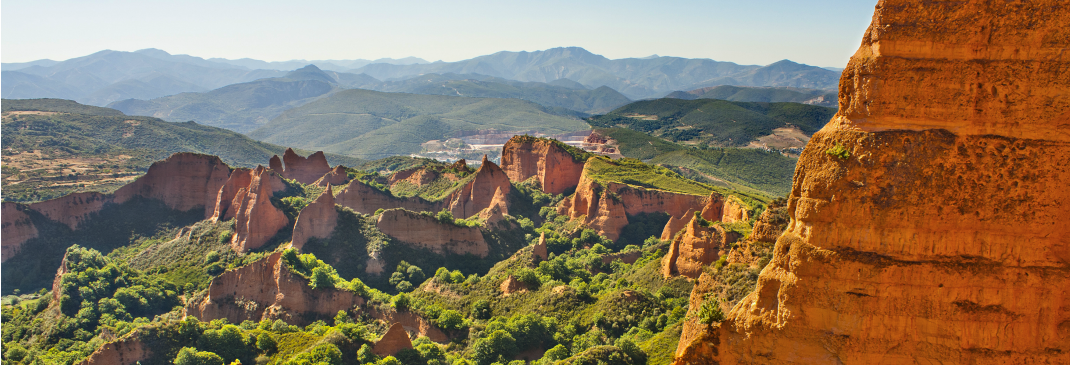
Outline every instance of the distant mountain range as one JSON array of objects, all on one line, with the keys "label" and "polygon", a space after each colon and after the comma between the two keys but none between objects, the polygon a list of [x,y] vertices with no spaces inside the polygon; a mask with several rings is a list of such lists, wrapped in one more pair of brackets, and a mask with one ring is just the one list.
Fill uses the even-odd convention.
[{"label": "distant mountain range", "polygon": [[[339,87],[370,87],[371,79],[392,83],[431,73],[458,80],[448,74],[464,75],[464,79],[499,82],[504,81],[536,82],[559,86],[597,90],[604,86],[617,91],[631,99],[655,98],[677,90],[689,90],[720,85],[789,87],[833,90],[838,82],[839,72],[784,60],[767,66],[744,65],[710,60],[655,56],[612,60],[577,47],[569,47],[530,52],[499,52],[462,61],[429,63],[417,58],[367,60],[338,60],[270,62],[247,59],[232,60],[175,55],[156,49],[147,49],[134,52],[104,51],[64,61],[41,60],[24,63],[6,63],[2,65],[3,74],[2,97],[7,98],[64,98],[99,106],[126,99],[146,100],[186,92],[203,92],[234,84],[287,76],[285,71],[312,64],[332,75]],[[496,86],[489,88],[466,85],[457,89],[473,90],[483,88],[483,92],[509,98],[527,94],[523,89],[545,89],[546,86],[512,84],[508,87]],[[571,101],[571,108],[582,111],[596,111],[613,108],[608,104]],[[452,86],[429,88],[424,85],[417,88],[429,93],[447,93]],[[408,86],[395,84],[381,88],[409,92]]]},{"label": "distant mountain range", "polygon": [[402,79],[433,73],[479,74],[519,81],[546,82],[562,79],[574,80],[588,88],[608,86],[633,99],[655,98],[677,90],[687,90],[720,85],[795,87],[801,88],[836,89],[840,73],[834,71],[784,60],[765,66],[741,65],[704,59],[692,59],[673,57],[628,58],[612,60],[577,47],[568,47],[531,52],[501,52],[456,62],[440,62],[406,65],[372,64],[350,71],[354,73],[364,73],[381,80]]}]

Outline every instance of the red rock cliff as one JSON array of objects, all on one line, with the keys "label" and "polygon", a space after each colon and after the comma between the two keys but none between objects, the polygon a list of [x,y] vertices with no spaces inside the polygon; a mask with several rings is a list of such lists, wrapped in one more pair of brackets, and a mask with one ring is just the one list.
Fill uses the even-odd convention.
[{"label": "red rock cliff", "polygon": [[395,322],[388,330],[380,340],[376,341],[372,351],[377,355],[383,357],[396,355],[398,351],[405,349],[413,349],[411,341],[407,332],[401,323]]},{"label": "red rock cliff", "polygon": [[485,154],[480,168],[476,171],[473,179],[467,184],[449,195],[444,201],[448,202],[448,208],[455,218],[468,218],[495,204],[496,191],[500,191],[503,196],[508,196],[512,189],[509,178],[500,167],[487,159]]},{"label": "red rock cliff", "polygon": [[187,308],[187,313],[205,321],[222,318],[226,318],[232,322],[240,322],[246,320],[258,321],[262,319],[283,319],[289,323],[310,323],[308,315],[333,316],[340,310],[349,310],[364,303],[363,299],[354,293],[330,288],[311,288],[308,284],[308,280],[291,273],[281,260],[282,252],[278,252],[241,268],[228,271],[212,280],[208,290],[208,296],[202,301],[190,304]]},{"label": "red rock cliff", "polygon": [[[772,262],[762,270],[755,291],[736,305],[718,327],[687,323],[677,353],[676,364],[793,363],[821,364],[856,363],[1036,364],[1070,363],[1070,229],[1070,170],[1070,60],[1070,6],[1064,1],[928,1],[884,0],[877,4],[872,24],[840,80],[840,113],[810,141],[799,160],[788,205],[791,221],[777,241]],[[828,152],[848,151],[837,158]]]},{"label": "red rock cliff", "polygon": [[2,242],[0,242],[0,247],[2,247],[2,259],[0,262],[5,261],[18,253],[25,242],[38,236],[38,230],[24,210],[28,209],[28,206],[11,202],[3,202],[0,217],[2,217],[2,224],[0,224],[0,231],[2,231]]},{"label": "red rock cliff", "polygon": [[414,211],[427,211],[436,212],[441,210],[442,203],[431,202],[417,197],[403,198],[399,198],[395,197],[389,193],[379,190],[364,183],[354,178],[336,198],[336,204],[350,208],[357,212],[365,214],[372,214],[379,209],[387,209],[402,208]]},{"label": "red rock cliff", "polygon": [[260,166],[250,172],[252,176],[248,187],[240,189],[235,196],[235,202],[233,206],[236,211],[235,215],[236,221],[235,234],[232,239],[231,246],[236,252],[243,252],[261,247],[281,229],[288,225],[289,221],[285,214],[271,203],[270,199],[274,192],[283,190],[285,186],[280,177],[273,171]]},{"label": "red rock cliff", "polygon": [[130,334],[117,341],[105,344],[80,363],[80,365],[118,365],[137,364],[141,361],[145,361],[152,357],[152,350],[137,338],[139,332],[136,330]]},{"label": "red rock cliff", "polygon": [[474,227],[461,227],[448,223],[440,223],[435,218],[401,209],[392,209],[384,212],[378,217],[377,226],[380,231],[398,240],[415,246],[429,249],[440,254],[449,252],[460,255],[467,254],[484,257],[489,253],[489,248],[479,229]]},{"label": "red rock cliff", "polygon": [[662,260],[662,276],[669,277],[679,275],[694,279],[699,277],[704,267],[716,261],[723,255],[727,253],[727,245],[735,242],[741,237],[736,233],[727,231],[722,227],[715,225],[704,227],[692,215],[692,219],[681,232],[672,238],[668,253]]},{"label": "red rock cliff", "polygon": [[170,208],[181,211],[186,211],[198,207],[203,207],[206,218],[213,216],[217,195],[220,189],[227,181],[231,172],[229,167],[216,156],[188,153],[177,153],[164,160],[153,163],[145,175],[115,191],[114,202],[120,204],[135,196],[160,200]]},{"label": "red rock cliff", "polygon": [[292,237],[292,246],[300,250],[308,240],[313,237],[323,239],[328,238],[334,230],[337,225],[338,213],[335,207],[335,200],[331,190],[330,184],[327,184],[326,189],[320,196],[301,211],[296,221]]},{"label": "red rock cliff", "polygon": [[[295,180],[304,184],[312,184],[332,170],[327,161],[323,152],[321,151],[314,153],[306,158],[298,155],[291,149],[287,148],[281,160],[286,167],[282,170],[275,170],[282,174],[285,178]],[[273,156],[272,165],[272,169],[276,168]]]},{"label": "red rock cliff", "polygon": [[584,161],[578,161],[567,151],[552,140],[522,136],[514,136],[503,146],[501,167],[512,181],[519,182],[535,177],[544,192],[552,194],[560,194],[569,189],[577,186],[583,171]]}]

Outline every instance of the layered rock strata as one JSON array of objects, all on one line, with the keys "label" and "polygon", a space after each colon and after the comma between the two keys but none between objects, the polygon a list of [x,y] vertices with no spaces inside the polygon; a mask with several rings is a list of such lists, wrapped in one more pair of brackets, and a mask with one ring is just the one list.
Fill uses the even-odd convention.
[{"label": "layered rock strata", "polygon": [[364,304],[364,299],[354,293],[331,288],[311,288],[306,279],[291,273],[281,260],[281,251],[238,269],[230,270],[212,280],[206,297],[198,302],[192,302],[186,307],[187,314],[195,316],[203,321],[225,318],[233,322],[282,319],[290,323],[309,323],[309,314],[326,317],[335,315],[340,310],[347,311]]},{"label": "layered rock strata", "polygon": [[300,213],[295,224],[292,236],[292,246],[300,250],[310,238],[318,238],[323,239],[328,238],[337,226],[338,213],[335,207],[335,200],[331,190],[331,185],[329,183],[324,191],[318,198],[303,209]]},{"label": "layered rock strata", "polygon": [[150,348],[137,338],[139,332],[136,330],[130,334],[117,341],[105,344],[87,357],[87,358],[78,364],[83,365],[103,365],[126,364],[137,364],[141,361],[145,361],[152,357],[153,354]]},{"label": "layered rock strata", "polygon": [[3,202],[0,211],[0,217],[2,217],[2,224],[0,224],[0,229],[3,233],[2,242],[0,242],[0,247],[2,247],[2,254],[0,262],[5,261],[18,253],[22,248],[23,244],[29,240],[37,237],[39,232],[27,213],[28,206],[11,202]]},{"label": "layered rock strata", "polygon": [[213,216],[218,191],[227,181],[231,173],[230,168],[217,157],[190,153],[177,153],[164,160],[153,163],[145,174],[133,182],[118,189],[113,195],[114,202],[120,204],[136,196],[159,200],[174,210],[185,211],[198,207],[203,208],[205,218]]},{"label": "layered rock strata", "polygon": [[[1070,102],[1070,5],[1054,0],[1023,2],[985,0],[916,2],[903,0],[883,0],[877,4],[872,24],[841,78],[839,114],[808,143],[800,158],[788,204],[791,221],[776,243],[772,262],[761,271],[756,290],[731,309],[725,321],[712,327],[693,320],[686,323],[675,360],[676,364],[723,363],[900,363],[1049,364],[1070,362],[1070,229],[1070,188]],[[704,294],[696,290],[691,297],[691,310],[700,309]]]},{"label": "layered rock strata", "polygon": [[578,161],[556,141],[526,136],[514,136],[503,146],[501,167],[512,181],[519,182],[535,177],[544,192],[552,194],[560,194],[577,186],[583,171],[585,161]]},{"label": "layered rock strata", "polygon": [[478,228],[457,226],[451,223],[443,223],[432,217],[401,209],[392,209],[382,212],[377,221],[377,226],[380,231],[389,236],[412,246],[425,248],[440,254],[451,253],[461,255],[470,254],[480,257],[485,257],[489,252],[489,247]]}]

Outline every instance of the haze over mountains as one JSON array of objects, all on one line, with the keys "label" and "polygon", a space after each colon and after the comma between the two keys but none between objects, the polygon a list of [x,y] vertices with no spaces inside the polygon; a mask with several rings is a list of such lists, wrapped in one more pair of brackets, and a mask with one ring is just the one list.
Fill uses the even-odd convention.
[{"label": "haze over mountains", "polygon": [[[332,72],[340,87],[368,87],[371,78],[392,82],[429,74],[482,75],[464,77],[480,80],[483,76],[513,81],[550,83],[556,86],[581,87],[594,90],[606,85],[631,99],[660,97],[674,91],[722,85],[791,87],[825,89],[835,88],[840,73],[817,67],[804,65],[785,60],[766,66],[746,65],[702,59],[663,57],[632,58],[612,60],[577,47],[569,47],[530,52],[501,52],[461,61],[428,63],[416,58],[368,60],[338,60],[269,62],[247,59],[232,60],[208,59],[185,55],[172,55],[157,49],[147,49],[134,52],[104,51],[60,62],[49,60],[3,64],[2,97],[7,98],[63,98],[100,106],[124,99],[151,99],[186,92],[204,92],[228,85],[288,75],[286,71],[311,64]],[[576,108],[593,108],[582,104]],[[593,106],[598,109],[612,108]],[[383,85],[388,88],[398,85]]]}]

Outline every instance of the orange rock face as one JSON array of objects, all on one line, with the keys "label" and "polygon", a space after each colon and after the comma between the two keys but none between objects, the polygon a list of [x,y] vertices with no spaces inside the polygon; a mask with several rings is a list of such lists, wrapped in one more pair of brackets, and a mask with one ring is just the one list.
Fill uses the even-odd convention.
[{"label": "orange rock face", "polygon": [[231,172],[229,167],[217,157],[191,153],[177,153],[164,160],[153,163],[145,175],[115,191],[114,201],[120,204],[135,196],[160,200],[170,208],[181,211],[185,211],[202,206],[206,219],[214,214],[217,195],[220,189],[227,181]]},{"label": "orange rock face", "polygon": [[485,257],[489,252],[489,248],[479,229],[474,227],[461,227],[448,223],[440,223],[434,218],[401,209],[391,209],[383,212],[378,218],[377,225],[380,231],[398,240],[414,246],[426,248],[440,254],[451,253],[460,255],[467,254],[472,254],[479,257]]},{"label": "orange rock face", "polygon": [[378,356],[383,357],[395,355],[399,351],[405,349],[413,349],[411,341],[406,331],[401,323],[394,323],[388,330],[380,340],[376,342],[372,350]]},{"label": "orange rock face", "polygon": [[287,148],[281,160],[285,166],[284,170],[275,168],[275,161],[273,157],[270,165],[272,169],[281,173],[285,178],[295,180],[304,184],[312,184],[328,173],[332,171],[322,151],[314,153],[306,158],[298,155],[291,149]]},{"label": "orange rock face", "polygon": [[433,325],[430,320],[424,318],[419,315],[409,311],[398,312],[392,309],[383,311],[371,306],[368,313],[370,317],[392,323],[400,324],[406,332],[413,333],[415,337],[424,336],[435,342],[442,343],[446,343],[451,340],[443,331]]},{"label": "orange rock face", "polygon": [[309,315],[333,316],[340,310],[347,311],[363,304],[365,300],[354,293],[330,288],[311,289],[307,280],[293,274],[285,267],[281,259],[282,252],[277,252],[256,262],[235,270],[228,271],[212,280],[208,290],[208,295],[203,301],[192,303],[186,308],[188,314],[205,321],[222,318],[238,322],[246,320],[257,321],[264,319],[282,319],[290,323],[310,323]]},{"label": "orange rock face", "polygon": [[438,212],[443,204],[431,202],[417,197],[403,198],[397,198],[387,193],[370,186],[354,178],[336,198],[336,204],[350,208],[357,212],[365,214],[372,214],[379,209],[387,209],[402,208],[413,211],[425,211]]},{"label": "orange rock face", "polygon": [[542,233],[540,236],[539,242],[533,246],[532,250],[532,254],[535,259],[540,260],[544,260],[548,259],[547,242],[546,244],[545,233]]},{"label": "orange rock face", "polygon": [[499,288],[503,294],[503,296],[508,296],[515,293],[525,290],[526,287],[513,276],[509,275],[502,283]]},{"label": "orange rock face", "polygon": [[3,233],[3,239],[0,243],[0,247],[2,247],[2,259],[0,262],[5,261],[19,252],[25,242],[38,236],[38,230],[24,210],[28,209],[27,206],[11,202],[3,202],[0,217],[2,217],[2,223],[0,226]]},{"label": "orange rock face", "polygon": [[[468,218],[495,204],[495,194],[498,190],[507,197],[512,188],[509,178],[501,168],[487,159],[485,154],[480,168],[476,171],[473,179],[467,184],[449,195],[444,201],[449,202],[448,208],[455,218]],[[497,202],[501,202],[500,198]]]},{"label": "orange rock face", "polygon": [[328,238],[333,232],[337,225],[338,214],[335,208],[335,200],[331,190],[330,184],[328,184],[325,191],[313,202],[311,203],[301,211],[296,221],[292,237],[292,246],[300,250],[308,240],[313,237],[323,239]]},{"label": "orange rock face", "polygon": [[95,365],[134,364],[148,360],[152,355],[152,350],[136,337],[137,330],[117,341],[105,344],[80,363],[80,365]]},{"label": "orange rock face", "polygon": [[71,194],[58,198],[31,204],[30,208],[35,211],[39,212],[50,219],[64,224],[74,230],[84,221],[89,218],[91,214],[99,212],[103,208],[105,204],[112,201],[112,196],[94,192],[84,192]]},{"label": "orange rock face", "polygon": [[239,206],[244,198],[244,195],[238,195],[244,189],[248,189],[253,177],[253,170],[246,168],[239,168],[232,171],[228,179],[220,189],[217,195],[211,219],[216,220],[228,220],[234,218],[237,214]]},{"label": "orange rock face", "polygon": [[[706,197],[649,189],[611,182],[598,183],[584,174],[574,195],[562,201],[558,207],[558,214],[564,214],[574,219],[583,218],[586,225],[613,240],[618,239],[621,231],[628,223],[627,216],[648,213],[664,212],[677,219],[686,219],[686,214],[692,214],[706,205]],[[675,224],[671,220],[669,224]]]},{"label": "orange rock face", "polygon": [[540,139],[524,136],[514,136],[503,146],[501,167],[512,181],[519,182],[535,177],[544,192],[552,194],[560,194],[569,189],[577,186],[583,171],[584,161],[576,161],[570,153],[553,141],[545,139]]},{"label": "orange rock face", "polygon": [[740,238],[738,234],[725,231],[722,227],[715,225],[704,227],[699,224],[698,220],[693,217],[683,230],[672,239],[668,253],[662,260],[662,274],[666,277],[680,275],[695,279],[702,273],[702,268],[718,260],[720,256],[726,253],[728,244],[734,243]]},{"label": "orange rock face", "polygon": [[273,171],[260,166],[252,171],[252,176],[249,187],[240,189],[236,195],[235,215],[236,221],[235,234],[232,239],[231,247],[238,252],[244,252],[261,247],[281,229],[289,225],[289,220],[281,210],[272,205],[270,199],[274,192],[283,190],[285,186],[280,177]]},{"label": "orange rock face", "polygon": [[325,174],[314,183],[319,186],[325,186],[330,185],[339,186],[345,184],[349,180],[348,176],[348,172],[344,166],[339,165],[334,168],[329,172]]},{"label": "orange rock face", "polygon": [[[1070,94],[1070,6],[1059,0],[1020,2],[977,0],[959,2],[884,0],[877,5],[873,23],[840,80],[840,114],[810,141],[799,160],[788,205],[791,221],[777,241],[772,262],[761,271],[755,291],[736,305],[718,327],[693,322],[686,323],[675,363],[908,363],[1041,364],[1070,363],[1070,224],[1070,170]],[[836,157],[825,151],[846,150],[850,156]]]}]

